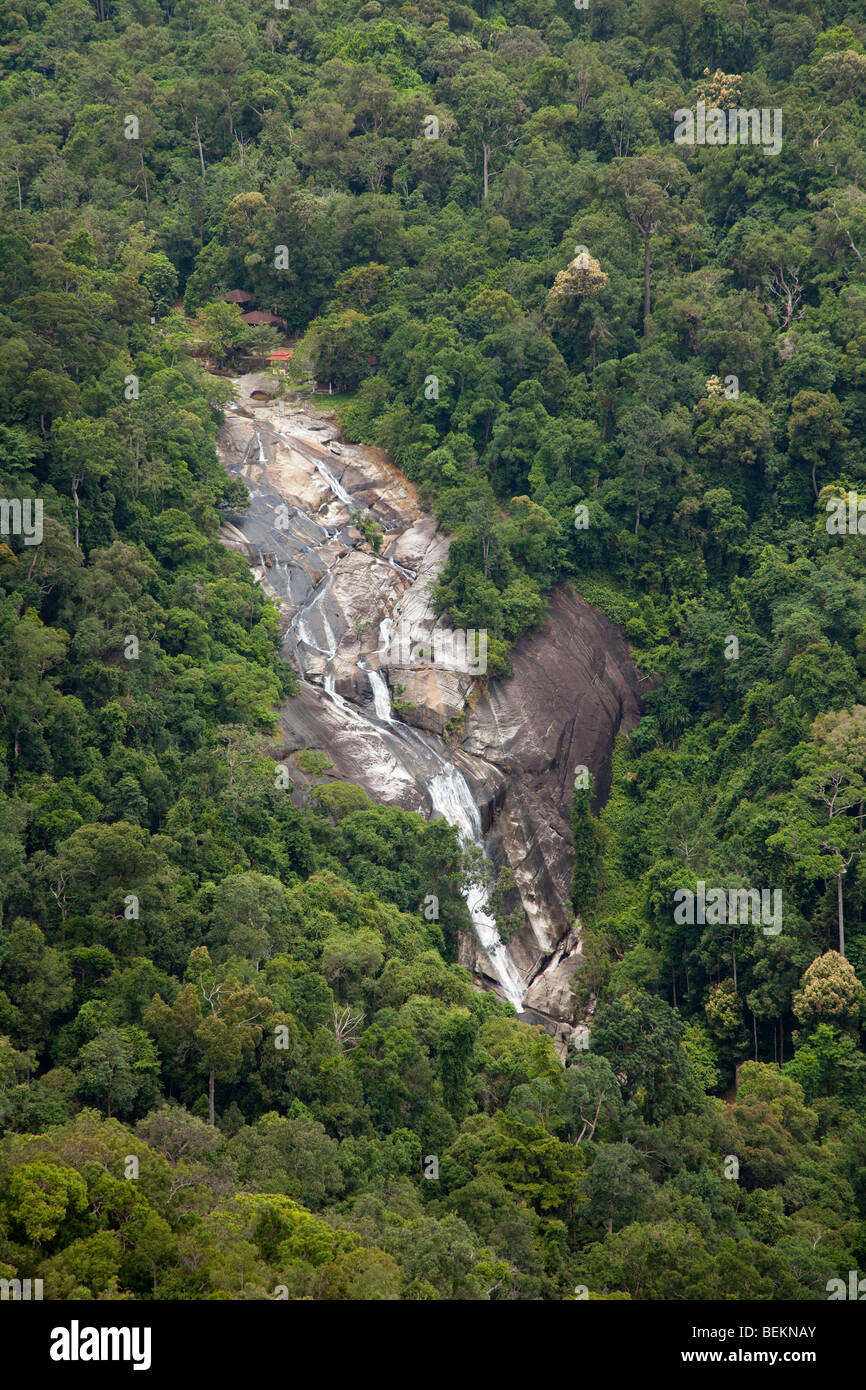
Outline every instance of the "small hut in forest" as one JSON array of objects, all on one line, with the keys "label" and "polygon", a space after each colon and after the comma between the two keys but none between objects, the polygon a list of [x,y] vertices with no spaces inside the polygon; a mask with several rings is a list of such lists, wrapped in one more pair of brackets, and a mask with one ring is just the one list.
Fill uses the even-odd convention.
[{"label": "small hut in forest", "polygon": [[252,311],[242,314],[243,321],[249,325],[253,326],[265,324],[280,327],[285,327],[284,320],[278,316],[268,312],[262,311]]},{"label": "small hut in forest", "polygon": [[235,289],[217,297],[219,301],[241,305],[251,305],[254,301],[254,295],[246,291]]}]

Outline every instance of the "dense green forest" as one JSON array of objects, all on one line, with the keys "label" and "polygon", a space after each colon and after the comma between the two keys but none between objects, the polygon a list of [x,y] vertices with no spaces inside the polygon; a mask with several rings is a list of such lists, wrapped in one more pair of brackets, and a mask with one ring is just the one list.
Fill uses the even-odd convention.
[{"label": "dense green forest", "polygon": [[[837,497],[855,517],[866,465],[866,14],[857,0],[450,0],[253,0],[9,0],[0,20],[0,854],[0,1277],[41,1277],[49,1299],[681,1299],[827,1299],[827,1281],[866,1266],[866,860],[866,539],[827,522]],[[293,372],[333,382],[346,438],[387,448],[453,538],[435,603],[456,625],[489,630],[490,672],[509,673],[509,646],[539,624],[550,587],[567,582],[624,627],[648,686],[644,719],[617,744],[612,795],[597,817],[575,791],[575,899],[587,962],[575,975],[575,1018],[592,1006],[591,1046],[566,1057],[456,963],[458,933],[470,930],[457,832],[328,781],[304,808],[274,778],[275,707],[297,689],[280,649],[279,613],[219,536],[220,517],[246,497],[218,463],[214,442],[232,391],[224,371],[279,341],[219,297],[243,289],[297,337]],[[783,930],[676,922],[675,892],[704,883],[782,890]],[[701,103],[782,113],[782,146],[676,144],[674,113]],[[44,506],[39,537],[11,524],[15,499]],[[439,897],[437,922],[418,904]]]}]

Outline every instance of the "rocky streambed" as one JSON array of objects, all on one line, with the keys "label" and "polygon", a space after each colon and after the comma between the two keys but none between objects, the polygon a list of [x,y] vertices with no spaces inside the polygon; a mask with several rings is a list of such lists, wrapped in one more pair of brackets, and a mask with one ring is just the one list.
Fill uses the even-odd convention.
[{"label": "rocky streambed", "polygon": [[[300,693],[281,708],[282,754],[290,760],[297,798],[307,795],[308,780],[290,756],[301,748],[322,749],[333,764],[332,775],[361,785],[378,801],[450,820],[497,864],[510,864],[526,923],[503,947],[478,889],[466,896],[476,931],[462,940],[460,957],[481,987],[497,989],[531,1022],[540,1022],[563,1039],[574,1031],[569,978],[580,961],[579,928],[568,903],[573,858],[569,809],[576,766],[592,770],[599,803],[608,796],[613,739],[639,719],[639,677],[620,629],[570,589],[553,592],[542,627],[511,650],[513,678],[484,680],[430,659],[436,622],[429,592],[447,557],[449,541],[419,504],[414,488],[382,450],[340,443],[338,427],[306,405],[252,398],[260,378],[237,378],[238,404],[228,412],[218,446],[228,472],[243,479],[251,495],[248,512],[224,520],[224,544],[243,552],[261,585],[277,600],[284,618],[284,655],[298,664]],[[362,512],[383,531],[378,555],[352,518]],[[396,629],[412,633],[412,655],[391,639]]]}]

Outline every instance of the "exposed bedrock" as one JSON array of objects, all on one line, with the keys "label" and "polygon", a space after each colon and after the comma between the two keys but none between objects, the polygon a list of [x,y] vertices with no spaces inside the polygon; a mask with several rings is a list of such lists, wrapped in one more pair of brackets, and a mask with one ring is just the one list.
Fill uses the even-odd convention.
[{"label": "exposed bedrock", "polygon": [[[552,593],[545,621],[536,633],[523,637],[510,654],[515,676],[507,681],[492,679],[467,711],[463,751],[493,764],[504,773],[505,791],[488,838],[488,850],[494,861],[508,862],[514,871],[528,926],[508,943],[510,952],[529,982],[525,1006],[560,1019],[571,1016],[570,976],[580,962],[579,941],[568,900],[574,858],[569,814],[576,767],[585,766],[595,775],[596,805],[603,804],[610,790],[612,745],[620,729],[633,727],[640,715],[639,674],[630,658],[626,641],[617,626],[569,589]],[[467,943],[467,964],[474,943]]]},{"label": "exposed bedrock", "polygon": [[[223,541],[243,553],[282,611],[287,659],[296,661],[302,674],[300,693],[280,708],[281,752],[289,761],[297,799],[306,799],[311,781],[291,756],[302,748],[322,749],[334,766],[327,775],[361,784],[375,800],[427,814],[443,814],[482,844],[494,863],[511,865],[526,921],[502,951],[477,905],[473,909],[476,933],[463,938],[460,957],[480,986],[495,988],[560,1035],[570,1033],[574,1015],[568,981],[580,962],[579,929],[568,902],[573,860],[569,807],[577,766],[585,766],[594,774],[597,806],[609,795],[613,740],[639,719],[640,679],[620,629],[568,587],[552,593],[542,626],[511,651],[513,678],[479,680],[464,668],[432,659],[435,619],[429,593],[447,557],[449,543],[406,480],[383,451],[340,443],[337,426],[306,407],[251,400],[240,378],[238,403],[220,434],[220,454],[229,472],[244,479],[251,497],[249,510],[224,522]],[[370,517],[382,531],[378,555],[363,530]],[[411,632],[412,651],[394,641],[394,633]]]}]

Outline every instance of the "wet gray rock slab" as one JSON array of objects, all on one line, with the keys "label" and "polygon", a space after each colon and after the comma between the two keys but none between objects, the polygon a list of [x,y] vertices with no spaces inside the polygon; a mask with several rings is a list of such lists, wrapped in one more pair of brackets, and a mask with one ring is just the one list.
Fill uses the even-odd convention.
[{"label": "wet gray rock slab", "polygon": [[[240,409],[230,412],[219,439],[220,455],[230,473],[243,478],[252,497],[246,514],[225,517],[222,540],[245,555],[258,579],[281,607],[286,635],[285,658],[297,661],[303,676],[299,693],[279,711],[281,753],[289,762],[296,800],[305,800],[311,783],[291,757],[300,748],[322,749],[333,764],[328,776],[359,783],[375,800],[430,815],[428,783],[446,759],[462,772],[480,811],[489,857],[513,868],[527,923],[508,943],[508,953],[525,983],[524,1007],[535,1020],[570,1027],[574,1016],[569,980],[581,961],[579,930],[569,903],[573,856],[569,807],[577,768],[585,766],[594,774],[596,806],[609,794],[613,741],[640,718],[641,681],[620,628],[568,587],[551,593],[542,625],[511,649],[512,679],[482,681],[423,662],[388,667],[382,624],[407,623],[414,633],[431,632],[436,621],[429,593],[448,555],[448,541],[391,460],[380,450],[333,443],[339,435],[335,423],[317,419],[311,407],[245,399],[240,381]],[[379,671],[398,700],[414,707],[398,725],[378,721],[369,671]],[[495,971],[476,937],[463,938],[460,958],[484,987],[496,987]],[[352,511],[367,508],[384,532],[379,556],[349,522]],[[456,738],[444,738],[447,722],[462,714]],[[323,690],[324,679],[332,681],[332,697]]]}]

